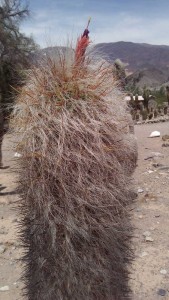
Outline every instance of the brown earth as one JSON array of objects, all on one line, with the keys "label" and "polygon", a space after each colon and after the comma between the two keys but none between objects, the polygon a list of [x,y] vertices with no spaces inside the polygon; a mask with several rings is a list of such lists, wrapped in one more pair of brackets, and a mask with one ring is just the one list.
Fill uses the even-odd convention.
[{"label": "brown earth", "polygon": [[[163,123],[136,126],[135,130],[138,141],[139,153],[138,166],[134,175],[136,189],[139,193],[133,208],[132,219],[135,229],[133,243],[135,254],[135,260],[132,267],[131,281],[131,285],[133,292],[133,296],[132,300],[156,300],[160,299],[169,300],[169,209],[169,147],[162,147],[163,142],[161,137],[153,138],[148,138],[149,134],[155,130],[159,130],[162,135],[169,134],[169,122]],[[12,136],[6,134],[3,145],[3,156],[4,166],[10,166],[5,169],[0,169],[0,261],[0,300],[22,300],[23,298],[21,293],[22,285],[20,278],[22,269],[20,264],[17,260],[21,257],[22,249],[19,241],[17,238],[17,226],[19,217],[13,207],[17,205],[17,196],[14,192],[16,185],[16,177],[13,172],[13,169],[17,160],[14,156],[13,143],[11,143]],[[1,290],[5,286],[10,289],[6,291]],[[166,294],[163,296],[157,293]]]}]

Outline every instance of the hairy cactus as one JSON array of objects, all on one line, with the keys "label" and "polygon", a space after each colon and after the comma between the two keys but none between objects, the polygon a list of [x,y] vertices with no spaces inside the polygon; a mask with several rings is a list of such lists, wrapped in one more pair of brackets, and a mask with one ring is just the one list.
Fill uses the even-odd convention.
[{"label": "hairy cactus", "polygon": [[154,111],[154,118],[157,118],[158,116],[158,110],[156,108]]},{"label": "hairy cactus", "polygon": [[133,256],[131,249],[131,239],[133,230],[130,220],[130,209],[133,202],[133,195],[130,176],[135,167],[137,158],[137,149],[135,139],[128,129],[128,115],[122,94],[118,91],[112,75],[112,69],[103,64],[93,68],[86,60],[81,67],[75,66],[74,62],[60,55],[58,60],[47,59],[44,64],[30,71],[29,80],[23,88],[16,104],[13,120],[14,127],[19,132],[20,138],[17,149],[23,154],[19,161],[19,182],[21,226],[21,236],[25,250],[24,260],[25,268],[24,278],[25,284],[25,293],[28,300],[115,300],[130,299],[130,290],[128,285],[129,265]]},{"label": "hairy cactus", "polygon": [[148,117],[148,114],[147,109],[144,109],[141,113],[143,121],[144,119],[145,121]]},{"label": "hairy cactus", "polygon": [[166,106],[164,106],[164,115],[167,115],[168,109],[168,107]]}]

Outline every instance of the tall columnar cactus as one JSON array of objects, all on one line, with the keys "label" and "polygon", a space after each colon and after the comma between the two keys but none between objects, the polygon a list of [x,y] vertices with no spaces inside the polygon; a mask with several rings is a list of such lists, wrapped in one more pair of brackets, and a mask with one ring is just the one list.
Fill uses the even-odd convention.
[{"label": "tall columnar cactus", "polygon": [[169,86],[166,86],[166,92],[168,105],[169,107]]},{"label": "tall columnar cactus", "polygon": [[115,300],[130,299],[130,290],[128,285],[129,265],[132,259],[131,240],[133,230],[130,220],[130,209],[133,202],[133,193],[131,187],[131,175],[135,167],[137,156],[136,144],[132,134],[128,133],[128,117],[122,95],[117,89],[112,74],[111,68],[103,64],[93,67],[85,58],[81,60],[70,60],[61,54],[56,60],[48,59],[44,64],[30,71],[29,80],[23,88],[17,102],[13,121],[15,126],[20,133],[18,148],[22,155],[19,161],[19,182],[21,225],[21,236],[25,250],[24,260],[25,266],[25,293],[28,300]]}]

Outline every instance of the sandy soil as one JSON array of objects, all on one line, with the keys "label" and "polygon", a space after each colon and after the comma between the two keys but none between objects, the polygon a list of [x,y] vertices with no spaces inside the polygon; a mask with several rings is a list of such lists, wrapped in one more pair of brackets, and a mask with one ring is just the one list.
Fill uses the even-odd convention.
[{"label": "sandy soil", "polygon": [[[134,175],[135,185],[136,191],[139,191],[135,204],[133,208],[132,219],[135,229],[133,241],[133,245],[135,253],[135,260],[132,267],[131,281],[131,285],[133,292],[133,300],[155,300],[162,299],[169,300],[169,233],[168,235],[169,224],[169,147],[162,147],[162,141],[161,137],[153,138],[148,138],[149,134],[155,130],[159,130],[162,134],[169,134],[169,122],[164,123],[136,126],[135,131],[138,141],[139,153],[138,166]],[[10,167],[5,169],[0,169],[0,264],[0,300],[23,300],[21,293],[22,285],[20,278],[22,269],[18,260],[21,256],[22,250],[19,240],[17,238],[17,225],[19,217],[13,207],[17,205],[17,196],[14,192],[16,179],[13,170],[17,158],[14,158],[14,153],[11,142],[12,136],[6,135],[3,145],[4,165]],[[1,291],[6,286],[7,291]]]}]

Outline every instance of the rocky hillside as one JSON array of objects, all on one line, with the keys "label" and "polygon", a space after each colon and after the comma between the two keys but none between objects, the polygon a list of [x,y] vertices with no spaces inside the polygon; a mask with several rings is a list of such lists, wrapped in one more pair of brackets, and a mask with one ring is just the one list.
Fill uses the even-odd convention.
[{"label": "rocky hillside", "polygon": [[167,67],[169,67],[169,46],[157,45],[152,45],[143,43],[143,44],[138,43],[126,42],[116,42],[114,43],[103,43],[97,44],[91,48],[93,53],[105,58],[110,62],[114,62],[113,61],[118,58],[124,62],[124,63],[128,63],[128,70],[134,72],[134,71],[154,66],[160,69]]},{"label": "rocky hillside", "polygon": [[156,88],[156,89],[160,89],[161,86],[169,84],[169,68],[162,68],[158,69],[158,68],[151,66],[153,67],[148,67],[141,70],[138,70],[133,73],[127,77],[126,82],[127,80],[127,85],[132,88],[133,87],[137,87],[141,89],[145,87],[145,86],[153,89]]},{"label": "rocky hillside", "polygon": [[137,87],[142,88],[146,86],[150,88],[159,88],[163,85],[168,84],[169,80],[169,46],[158,45],[142,44],[129,42],[118,42],[114,43],[107,43],[97,44],[92,47],[91,51],[92,55],[101,57],[107,60],[112,63],[118,58],[125,64],[127,65],[126,70],[129,75],[127,78],[127,82],[129,86],[133,86]]}]

